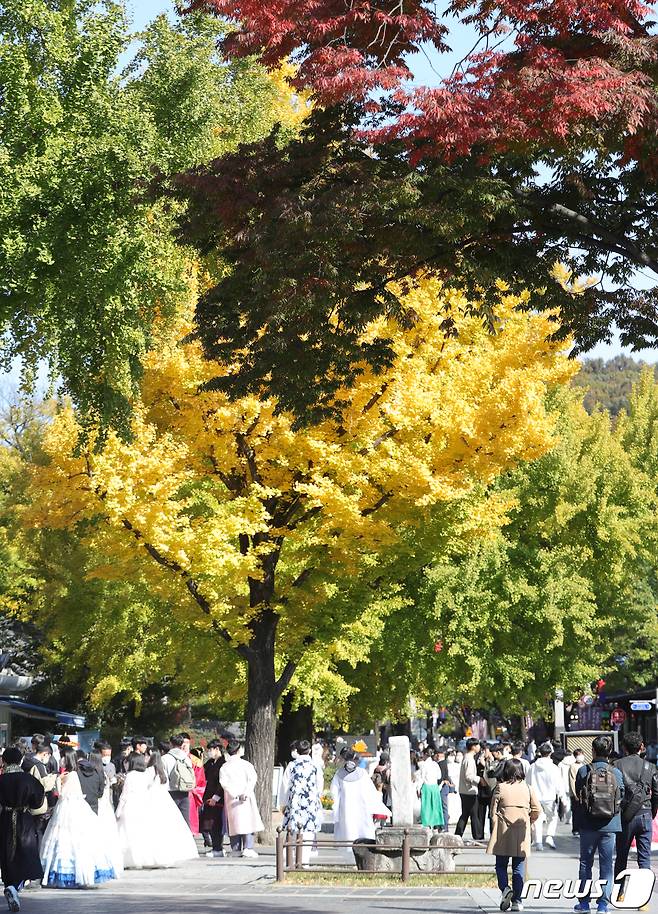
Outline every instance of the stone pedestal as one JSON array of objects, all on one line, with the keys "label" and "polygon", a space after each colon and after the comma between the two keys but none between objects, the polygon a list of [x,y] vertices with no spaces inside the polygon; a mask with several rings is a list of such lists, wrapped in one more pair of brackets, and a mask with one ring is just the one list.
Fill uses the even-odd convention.
[{"label": "stone pedestal", "polygon": [[405,831],[409,836],[410,845],[415,848],[425,848],[429,847],[432,830],[422,825],[415,825],[411,826],[389,826],[378,829],[376,833],[376,846],[401,848],[403,842]]},{"label": "stone pedestal", "polygon": [[[455,856],[465,845],[460,837],[446,833],[434,833],[420,825],[409,830],[410,843],[412,848],[410,852],[410,872],[455,873]],[[392,827],[377,830],[375,842],[365,840],[355,843],[353,850],[356,861],[357,869],[369,872],[382,873],[402,873],[402,842],[405,829]]]},{"label": "stone pedestal", "polygon": [[410,749],[410,743],[407,736],[395,736],[390,738],[389,745],[391,768],[390,778],[391,786],[392,812],[392,825],[397,826],[413,826],[413,814],[415,795],[411,772]]}]

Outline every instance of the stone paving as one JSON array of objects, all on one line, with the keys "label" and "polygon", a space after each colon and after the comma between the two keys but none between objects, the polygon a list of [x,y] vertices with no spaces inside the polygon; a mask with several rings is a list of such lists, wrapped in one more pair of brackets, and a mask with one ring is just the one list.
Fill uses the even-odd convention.
[{"label": "stone paving", "polygon": [[[265,848],[257,860],[200,858],[179,868],[168,870],[127,872],[122,880],[95,889],[74,891],[30,889],[22,894],[22,910],[27,914],[149,914],[275,914],[285,911],[294,914],[401,914],[418,911],[448,914],[466,914],[473,911],[488,914],[498,911],[499,894],[498,890],[414,887],[412,882],[405,886],[378,887],[365,885],[356,888],[326,887],[306,887],[276,884],[274,850]],[[532,855],[528,876],[544,880],[551,878],[574,879],[577,874],[577,841],[565,830],[561,830],[557,839],[557,850]],[[565,914],[572,909],[573,901],[527,901],[526,911]],[[468,855],[468,863],[492,867],[492,858],[480,852]],[[658,896],[654,895],[650,908],[651,914],[658,914]],[[323,852],[319,862],[324,864],[336,856],[330,852]],[[655,862],[658,871],[658,853]]]}]

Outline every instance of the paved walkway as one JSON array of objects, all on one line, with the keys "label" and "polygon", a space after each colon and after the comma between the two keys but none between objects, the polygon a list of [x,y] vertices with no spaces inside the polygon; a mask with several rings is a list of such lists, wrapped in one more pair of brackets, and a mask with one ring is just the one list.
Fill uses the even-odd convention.
[{"label": "paved walkway", "polygon": [[[466,914],[471,911],[489,914],[498,911],[499,894],[497,890],[414,887],[412,882],[406,886],[347,888],[333,887],[306,887],[276,884],[273,849],[263,849],[258,860],[200,858],[179,868],[168,870],[127,872],[122,880],[95,889],[74,891],[29,889],[22,896],[22,910],[27,914],[172,914],[275,914],[285,911],[292,914],[401,914],[420,911],[447,914]],[[551,878],[574,879],[577,875],[577,841],[564,830],[558,834],[556,851],[547,850],[530,858],[528,877],[544,880]],[[573,901],[528,900],[526,911],[562,914],[572,910]],[[468,855],[468,862],[492,867],[492,858],[482,853]],[[658,896],[654,895],[650,908],[651,914],[658,914]],[[323,852],[320,862],[325,863],[336,853]],[[654,862],[658,871],[658,853]]]}]

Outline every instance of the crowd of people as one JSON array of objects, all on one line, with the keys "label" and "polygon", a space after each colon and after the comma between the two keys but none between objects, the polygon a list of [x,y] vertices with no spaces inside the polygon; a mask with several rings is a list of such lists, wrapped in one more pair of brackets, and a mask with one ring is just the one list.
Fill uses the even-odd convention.
[{"label": "crowd of people", "polygon": [[[20,911],[19,893],[25,885],[35,881],[48,888],[87,888],[120,878],[125,868],[167,868],[199,856],[195,835],[202,835],[209,856],[257,857],[253,835],[264,828],[255,799],[256,771],[242,756],[241,744],[228,733],[210,742],[204,751],[193,747],[188,733],[180,733],[155,746],[142,736],[123,741],[116,758],[109,743],[99,740],[88,754],[80,750],[65,735],[56,743],[39,734],[33,736],[29,752],[22,746],[11,746],[3,751],[0,784],[0,867],[9,911]],[[223,847],[228,836],[230,849]]]},{"label": "crowd of people", "polygon": [[[466,739],[463,752],[454,747],[423,748],[411,753],[412,776],[418,799],[416,817],[420,823],[439,831],[448,831],[450,822],[456,822],[455,834],[462,837],[469,822],[473,841],[487,843],[487,852],[495,856],[495,869],[501,894],[500,911],[521,911],[526,862],[532,851],[556,850],[556,830],[560,821],[571,827],[572,834],[579,839],[578,900],[574,910],[582,914],[591,910],[594,860],[598,852],[599,878],[605,889],[596,899],[597,914],[607,914],[616,880],[626,869],[632,845],[636,845],[638,868],[651,870],[651,850],[654,821],[658,813],[658,768],[646,758],[641,734],[632,731],[622,737],[623,753],[614,753],[612,739],[606,735],[597,736],[592,742],[592,763],[586,764],[582,748],[569,753],[558,743],[487,742],[474,738]],[[386,749],[370,762],[345,749],[332,785],[336,840],[374,839],[376,823],[384,819],[391,804],[391,763]],[[617,899],[623,899],[625,884],[619,887]]]},{"label": "crowd of people", "polygon": [[[483,841],[488,826],[488,852],[496,856],[496,872],[501,895],[500,909],[518,911],[523,909],[522,894],[527,859],[532,851],[556,848],[555,836],[559,820],[571,825],[573,835],[579,838],[579,899],[574,911],[587,913],[590,909],[593,865],[598,852],[599,878],[604,885],[603,894],[596,899],[598,914],[608,912],[615,880],[626,869],[632,844],[636,844],[638,868],[651,870],[651,848],[654,818],[658,812],[658,768],[646,759],[641,734],[629,731],[623,738],[624,754],[614,753],[612,739],[605,735],[597,736],[592,742],[592,763],[586,764],[583,750],[568,753],[559,745],[547,742],[539,746],[507,743],[488,746],[473,738],[467,740],[457,779],[449,776],[446,786],[460,798],[461,811],[455,834],[463,835],[469,820],[473,840]],[[511,886],[508,870],[511,862]],[[618,893],[623,898],[623,884]]]},{"label": "crowd of people", "polygon": [[[3,751],[0,784],[0,864],[9,910],[20,910],[19,892],[26,882],[37,881],[50,888],[90,887],[119,878],[125,868],[165,868],[198,856],[195,835],[202,835],[208,856],[257,857],[253,837],[264,828],[255,795],[256,771],[242,756],[241,744],[227,733],[210,742],[204,750],[192,747],[189,735],[183,732],[156,746],[139,737],[124,742],[116,759],[109,744],[101,741],[87,755],[62,739],[56,746],[40,735],[34,736],[30,753],[13,746]],[[646,759],[641,735],[631,732],[623,737],[624,755],[615,755],[611,738],[603,735],[594,738],[590,765],[581,749],[569,754],[556,743],[486,743],[475,738],[466,739],[463,752],[448,745],[411,753],[411,769],[417,797],[417,817],[422,825],[443,833],[456,821],[455,835],[463,836],[469,822],[473,841],[487,842],[487,852],[494,855],[502,910],[521,911],[526,862],[532,851],[554,850],[558,821],[568,824],[580,842],[578,912],[589,912],[594,859],[597,852],[604,891],[596,900],[598,914],[607,914],[616,877],[626,869],[631,845],[636,842],[638,867],[650,869],[653,821],[658,811],[658,768]],[[391,817],[393,790],[390,755],[385,749],[368,759],[347,743],[330,757],[322,743],[299,740],[291,746],[291,758],[282,775],[279,797],[283,828],[302,836],[302,866],[309,865],[323,822],[323,799],[326,762],[337,765],[330,786],[335,840],[349,849],[356,841],[375,839],[376,829]]]}]

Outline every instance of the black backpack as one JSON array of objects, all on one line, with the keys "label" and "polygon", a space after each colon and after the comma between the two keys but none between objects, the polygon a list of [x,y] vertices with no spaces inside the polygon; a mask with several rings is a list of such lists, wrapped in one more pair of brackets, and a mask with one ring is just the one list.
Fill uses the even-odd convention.
[{"label": "black backpack", "polygon": [[624,776],[625,791],[622,806],[622,821],[628,824],[643,807],[649,794],[654,771],[653,766],[645,761],[643,765],[639,780],[635,782],[630,782]]},{"label": "black backpack", "polygon": [[580,794],[580,801],[589,816],[596,819],[609,820],[620,812],[621,789],[612,766],[606,764],[605,767],[598,767],[588,766],[588,773]]}]

